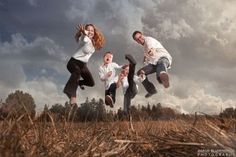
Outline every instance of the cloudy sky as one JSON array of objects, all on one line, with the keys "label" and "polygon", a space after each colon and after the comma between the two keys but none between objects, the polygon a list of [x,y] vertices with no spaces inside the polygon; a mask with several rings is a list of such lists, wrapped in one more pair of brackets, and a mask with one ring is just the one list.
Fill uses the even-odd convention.
[{"label": "cloudy sky", "polygon": [[[77,44],[74,39],[75,27],[78,23],[93,23],[99,27],[105,35],[106,41],[105,47],[92,56],[88,65],[96,81],[94,89],[87,87],[85,91],[78,90],[78,102],[83,103],[86,97],[104,98],[104,87],[98,78],[98,67],[102,62],[102,54],[108,50],[114,52],[114,61],[120,64],[127,63],[124,58],[125,53],[133,54],[138,62],[137,68],[142,68],[142,47],[135,43],[131,36],[134,30],[141,30],[148,36],[152,36],[160,41],[173,57],[173,63],[172,68],[169,72],[171,77],[171,86],[168,90],[159,85],[152,75],[151,79],[158,89],[158,94],[148,99],[144,98],[145,92],[141,84],[139,93],[133,101],[134,104],[155,104],[159,102],[164,106],[173,107],[182,112],[192,113],[199,110],[208,113],[218,113],[222,108],[231,107],[236,107],[236,36],[236,17],[236,0],[154,0],[150,1],[136,0],[124,0],[120,1],[114,0],[49,0],[45,1],[33,0],[0,0],[0,98],[5,99],[9,93],[13,92],[17,89],[30,93],[33,97],[36,103],[38,111],[42,110],[44,104],[52,105],[56,103],[64,104],[68,98],[61,92],[70,75],[66,68],[67,61],[75,52]],[[123,102],[121,89],[118,89],[116,108],[122,107]]]}]

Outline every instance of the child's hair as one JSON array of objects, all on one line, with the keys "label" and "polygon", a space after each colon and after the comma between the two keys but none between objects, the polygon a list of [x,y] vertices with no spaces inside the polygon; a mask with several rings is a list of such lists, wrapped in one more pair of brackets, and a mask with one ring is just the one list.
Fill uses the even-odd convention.
[{"label": "child's hair", "polygon": [[113,54],[111,51],[107,51],[109,52],[105,52],[103,56],[104,57],[108,54],[114,55]]},{"label": "child's hair", "polygon": [[128,65],[130,64],[126,64],[122,66],[122,69],[124,69],[130,66]]}]

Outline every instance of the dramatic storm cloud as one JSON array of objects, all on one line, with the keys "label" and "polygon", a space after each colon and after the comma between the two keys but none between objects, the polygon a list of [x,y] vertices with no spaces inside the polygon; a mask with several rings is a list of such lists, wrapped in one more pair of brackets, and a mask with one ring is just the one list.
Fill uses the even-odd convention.
[{"label": "dramatic storm cloud", "polygon": [[[143,105],[148,103],[155,104],[159,102],[166,106],[172,107],[182,112],[187,112],[192,113],[199,110],[209,113],[218,113],[222,108],[231,107],[236,107],[236,100],[235,96],[236,90],[236,55],[235,51],[236,47],[236,40],[235,36],[236,32],[236,9],[235,11],[236,2],[232,0],[210,0],[206,1],[194,0],[155,0],[151,1],[133,0],[116,1],[114,0],[67,0],[69,1],[57,0],[41,1],[37,0],[19,1],[10,0],[0,2],[0,98],[5,99],[8,94],[18,89],[28,92],[34,97],[38,110],[42,109],[44,104],[52,105],[57,102],[63,104],[67,99],[62,90],[66,82],[69,77],[69,73],[66,69],[67,62],[76,49],[76,43],[74,39],[75,28],[78,23],[94,23],[101,29],[105,36],[106,40],[106,44],[104,48],[92,56],[88,65],[94,77],[96,84],[94,88],[87,87],[85,91],[78,90],[78,100],[80,104],[88,97],[103,98],[103,92],[104,88],[102,83],[98,77],[98,67],[102,62],[102,56],[105,51],[112,51],[114,54],[114,61],[120,64],[128,63],[124,58],[125,53],[133,54],[138,62],[137,69],[143,66],[141,62],[143,54],[142,47],[135,43],[131,36],[134,30],[142,30],[147,36],[152,36],[157,39],[163,44],[173,57],[173,64],[170,71],[171,79],[171,87],[167,90],[157,83],[153,75],[150,80],[154,81],[158,90],[158,94],[148,99],[144,99],[145,92],[143,87],[140,84],[139,93],[133,101],[133,104],[139,104]],[[122,107],[122,93],[119,88],[117,98],[116,109]]]}]

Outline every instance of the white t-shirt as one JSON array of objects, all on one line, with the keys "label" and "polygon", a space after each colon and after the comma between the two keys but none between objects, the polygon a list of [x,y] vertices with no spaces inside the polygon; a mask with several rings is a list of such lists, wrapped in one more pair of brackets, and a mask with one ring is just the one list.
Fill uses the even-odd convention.
[{"label": "white t-shirt", "polygon": [[[122,66],[120,66],[116,63],[112,62],[106,65],[101,65],[99,68],[99,76],[102,81],[104,81],[106,91],[109,88],[112,83],[117,82],[118,78],[117,76],[116,78],[116,71],[117,69],[121,69]],[[110,71],[112,71],[112,75],[109,77],[106,76],[106,74]]]},{"label": "white t-shirt", "polygon": [[171,56],[168,52],[163,46],[160,42],[155,39],[154,38],[145,36],[145,38],[144,36],[145,42],[143,46],[144,46],[144,54],[146,57],[146,58],[144,62],[146,64],[151,64],[156,65],[158,60],[163,57],[165,57],[169,60],[170,66],[172,62],[172,58]]},{"label": "white t-shirt", "polygon": [[[72,57],[85,63],[87,63],[90,58],[95,51],[95,47],[94,47],[92,42],[90,38],[86,35],[83,35],[83,33],[79,40],[79,45],[77,51]],[[87,34],[87,31],[84,32]]]},{"label": "white t-shirt", "polygon": [[[125,76],[121,82],[123,91],[123,92],[124,96],[129,86],[128,79],[127,75],[126,78]],[[135,74],[133,79],[136,84],[137,89],[138,89],[138,85],[137,84],[143,81],[141,77],[139,77],[136,75]]]}]

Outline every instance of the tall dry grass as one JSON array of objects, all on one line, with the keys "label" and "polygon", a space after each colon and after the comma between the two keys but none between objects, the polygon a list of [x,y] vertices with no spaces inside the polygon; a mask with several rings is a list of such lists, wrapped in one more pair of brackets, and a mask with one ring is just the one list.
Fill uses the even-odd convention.
[{"label": "tall dry grass", "polygon": [[[18,157],[25,156],[29,157],[34,156],[68,157],[85,156],[175,156],[173,157],[182,156],[195,157],[199,155],[199,150],[224,150],[228,156],[234,156],[236,147],[236,132],[234,126],[236,124],[235,120],[226,121],[224,124],[225,128],[221,127],[222,123],[217,120],[205,118],[204,117],[193,120],[178,119],[174,120],[144,121],[135,122],[129,121],[99,122],[94,122],[78,123],[68,122],[66,117],[63,122],[55,122],[53,117],[49,112],[50,122],[44,120],[38,121],[33,121],[27,113],[16,119],[6,119],[0,122],[0,156],[6,157],[10,156],[14,156]],[[27,116],[28,120],[23,119],[21,118]]]}]

